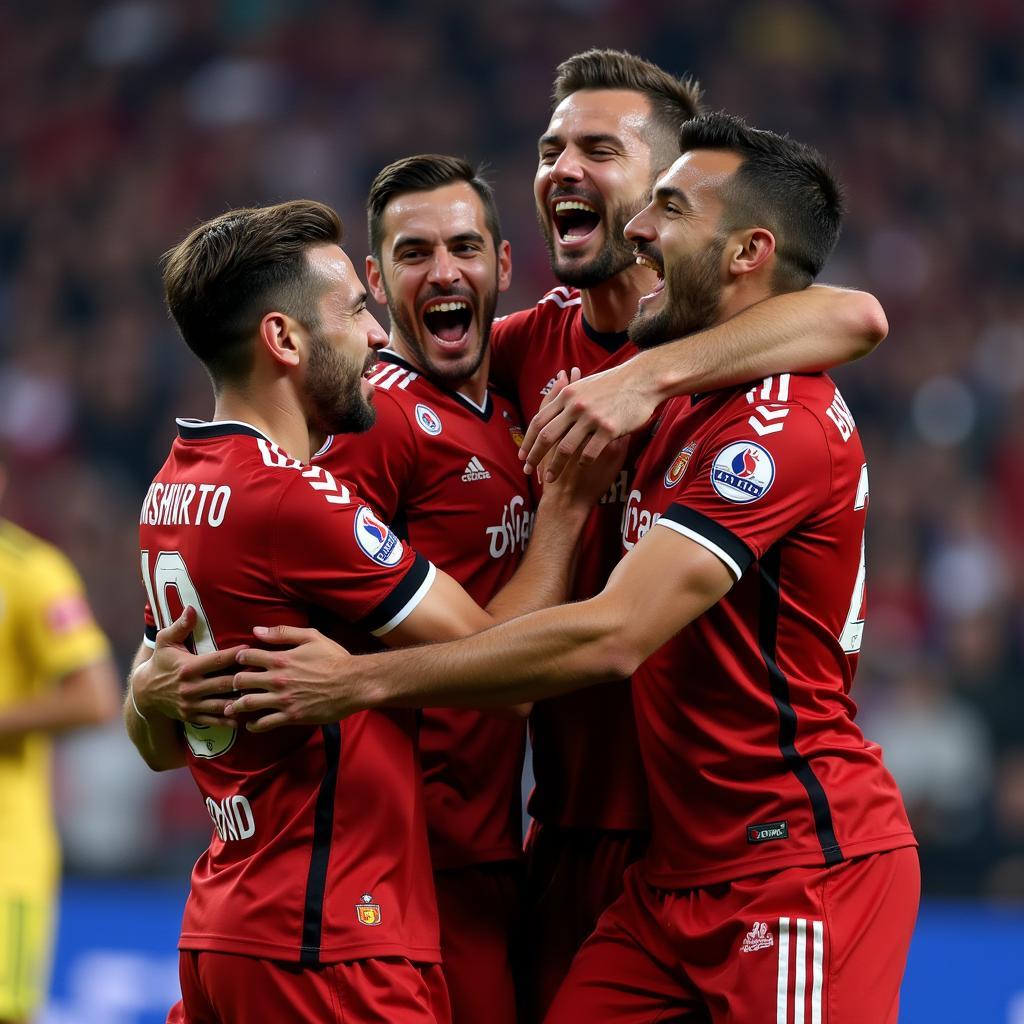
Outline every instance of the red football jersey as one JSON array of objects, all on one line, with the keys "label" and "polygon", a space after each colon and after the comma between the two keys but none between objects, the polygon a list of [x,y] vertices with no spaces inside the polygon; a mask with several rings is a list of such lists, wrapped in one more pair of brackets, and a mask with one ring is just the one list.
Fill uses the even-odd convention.
[{"label": "red football jersey", "polygon": [[623,525],[623,547],[628,551],[654,524],[677,531],[716,554],[738,581],[722,600],[655,652],[633,677],[638,724],[651,795],[653,833],[644,873],[651,885],[667,888],[697,887],[789,866],[830,865],[858,855],[915,844],[896,784],[883,766],[880,747],[865,740],[854,721],[856,708],[850,694],[864,620],[863,536],[868,498],[867,469],[855,421],[830,377],[782,374],[751,387],[671,400],[638,466]]},{"label": "red football jersey", "polygon": [[[414,710],[365,712],[324,727],[288,727],[260,736],[238,729],[185,726],[188,764],[216,828],[194,870],[182,928],[181,949],[216,950],[311,964],[390,955],[427,963],[439,960],[438,931],[422,801]],[[253,625],[316,626],[348,647],[366,647],[368,634],[383,635],[410,613],[431,587],[434,567],[411,550],[344,484],[320,466],[307,466],[291,458],[249,424],[178,421],[179,436],[149,490],[140,517],[141,567],[148,596],[147,637],[170,622],[186,602],[200,612],[193,642],[200,653],[252,641]]]},{"label": "red football jersey", "polygon": [[[528,806],[531,815],[545,824],[562,827],[642,830],[649,827],[647,796],[634,719],[633,704],[628,681],[610,683],[537,703],[530,718],[535,784]],[[559,370],[578,366],[585,376],[624,362],[637,352],[624,333],[604,334],[593,330],[582,317],[580,292],[559,286],[545,295],[536,306],[496,320],[492,336],[492,378],[500,389],[518,396],[524,420],[534,416]],[[627,467],[590,517],[582,534],[580,562],[572,598],[589,598],[601,590],[619,558],[619,533],[630,473]]]},{"label": "red football jersey", "polygon": [[[534,501],[517,452],[523,434],[519,414],[510,402],[488,392],[482,409],[464,396],[437,386],[392,351],[382,351],[373,375],[377,421],[368,434],[333,436],[314,460],[336,475],[355,482],[361,494],[403,539],[455,578],[480,605],[486,605],[516,571],[531,530]],[[521,773],[525,747],[525,724],[521,719],[460,709],[425,709],[420,734],[427,825],[435,870],[521,857],[522,848]]]}]

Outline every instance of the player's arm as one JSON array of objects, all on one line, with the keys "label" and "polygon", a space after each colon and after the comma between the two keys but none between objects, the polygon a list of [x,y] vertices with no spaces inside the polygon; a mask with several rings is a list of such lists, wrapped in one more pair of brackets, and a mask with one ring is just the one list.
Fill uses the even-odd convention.
[{"label": "player's arm", "polygon": [[141,643],[129,675],[123,710],[123,718],[128,736],[150,768],[160,771],[183,766],[186,762],[184,742],[180,722],[188,721],[201,725],[235,724],[223,718],[223,709],[229,698],[224,694],[231,690],[235,657],[241,646],[195,656],[187,650],[185,643],[195,626],[196,612],[189,606],[172,624],[157,633],[154,648]]},{"label": "player's arm", "polygon": [[[557,695],[596,683],[630,676],[644,659],[686,625],[720,600],[729,590],[734,579],[722,561],[704,547],[671,530],[652,529],[619,564],[602,593],[589,601],[538,611],[458,641],[366,656],[350,656],[343,648],[308,631],[273,628],[261,638],[272,643],[298,643],[290,665],[320,672],[332,720],[368,708],[389,705],[496,707]],[[253,656],[267,668],[260,676],[239,675],[240,686],[257,679],[267,692],[243,694],[229,709],[233,714],[256,711],[268,713],[246,726],[258,733],[290,722],[274,698],[274,691],[289,684],[288,673],[273,667],[273,652],[249,650],[239,656],[248,660]]]},{"label": "player's arm", "polygon": [[529,472],[554,447],[548,474],[558,474],[576,452],[584,462],[593,458],[613,439],[643,428],[659,405],[670,397],[719,389],[784,371],[817,372],[861,358],[875,348],[885,337],[889,328],[883,310],[875,297],[865,292],[815,285],[801,291],[770,296],[710,329],[640,353],[628,362],[573,383],[538,413],[530,424],[520,454]]},{"label": "player's arm", "polygon": [[60,733],[75,728],[102,724],[114,717],[117,711],[118,693],[117,671],[111,658],[107,656],[77,667],[60,676],[47,691],[6,706],[0,709],[0,741],[17,739],[32,732]]}]

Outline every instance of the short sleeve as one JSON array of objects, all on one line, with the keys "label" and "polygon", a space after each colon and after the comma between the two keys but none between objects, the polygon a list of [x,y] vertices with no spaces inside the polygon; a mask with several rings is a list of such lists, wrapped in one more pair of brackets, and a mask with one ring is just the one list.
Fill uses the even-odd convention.
[{"label": "short sleeve", "polygon": [[510,314],[494,321],[490,341],[490,380],[497,391],[507,396],[517,396],[523,360],[535,311],[531,308]]},{"label": "short sleeve", "polygon": [[26,579],[24,596],[28,613],[24,625],[24,636],[41,675],[49,679],[57,679],[110,655],[108,642],[96,623],[78,573],[64,556],[53,548],[34,555],[32,568]]},{"label": "short sleeve", "polygon": [[434,566],[401,540],[377,512],[356,498],[348,486],[335,478],[323,466],[313,465],[299,472],[284,492],[275,517],[271,556],[278,585],[293,598],[333,611],[340,618],[360,625],[379,637],[398,626],[424,598],[435,578]]},{"label": "short sleeve", "polygon": [[760,558],[776,541],[823,506],[831,491],[831,459],[827,440],[819,420],[803,406],[789,406],[782,429],[757,435],[746,417],[730,421],[703,440],[696,471],[688,470],[676,498],[662,513],[657,523],[688,537],[717,555],[737,580],[754,560]]},{"label": "short sleeve", "polygon": [[379,388],[374,395],[376,422],[370,430],[361,434],[336,435],[327,450],[313,460],[315,465],[321,465],[336,478],[354,482],[360,497],[390,523],[403,503],[419,464],[416,442],[406,415],[394,398]]}]

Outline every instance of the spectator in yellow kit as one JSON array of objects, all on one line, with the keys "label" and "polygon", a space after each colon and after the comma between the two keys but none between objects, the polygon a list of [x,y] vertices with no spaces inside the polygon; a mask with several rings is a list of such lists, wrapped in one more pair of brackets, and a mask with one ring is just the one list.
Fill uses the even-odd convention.
[{"label": "spectator in yellow kit", "polygon": [[[77,572],[56,548],[0,517],[0,1024],[28,1024],[41,1004],[47,987],[61,855],[51,812],[50,769],[52,735],[73,728],[102,723],[118,712],[118,679],[107,641],[94,619]],[[6,472],[0,464],[0,495],[6,482]]]}]

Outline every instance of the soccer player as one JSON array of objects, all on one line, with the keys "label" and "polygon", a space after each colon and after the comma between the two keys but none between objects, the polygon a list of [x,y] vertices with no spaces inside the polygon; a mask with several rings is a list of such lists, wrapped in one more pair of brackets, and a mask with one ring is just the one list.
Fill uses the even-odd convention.
[{"label": "soccer player", "polygon": [[[869,493],[864,455],[852,414],[828,376],[785,373],[748,385],[673,400],[663,409],[637,467],[622,528],[623,559],[600,595],[588,601],[533,614],[455,644],[369,657],[349,657],[325,640],[277,629],[273,642],[303,642],[277,666],[274,655],[249,649],[237,655],[241,663],[318,682],[334,713],[416,699],[424,704],[526,700],[633,673],[633,688],[652,809],[652,839],[645,857],[626,872],[625,888],[577,955],[546,1019],[551,1022],[679,1020],[747,1024],[856,1020],[865,1024],[896,1024],[899,986],[917,910],[920,880],[914,840],[896,785],[882,764],[881,750],[860,734],[850,693],[864,622],[863,530]],[[835,243],[841,222],[841,193],[819,153],[719,113],[683,125],[680,157],[656,183],[652,200],[626,227],[638,257],[659,279],[630,324],[631,338],[645,349],[719,322],[773,294],[802,290],[814,279]],[[269,712],[256,731],[306,716],[295,703],[282,715],[280,694],[247,693],[227,713]],[[262,676],[242,671],[234,681],[244,689]]]},{"label": "soccer player", "polygon": [[[414,711],[373,712],[319,728],[288,729],[269,739],[217,723],[223,703],[209,696],[226,685],[218,675],[171,701],[158,670],[190,635],[201,674],[225,666],[260,621],[315,625],[350,643],[365,645],[371,633],[394,645],[468,634],[520,609],[564,596],[574,542],[596,494],[584,487],[544,490],[529,553],[516,576],[485,612],[449,577],[416,553],[344,482],[308,459],[329,432],[363,431],[373,424],[372,385],[361,378],[388,339],[366,308],[366,294],[340,245],[341,225],[334,211],[316,202],[297,201],[266,208],[232,211],[200,226],[169,254],[163,277],[168,304],[186,342],[211,374],[216,400],[214,421],[178,421],[179,437],[146,495],[140,518],[141,569],[147,593],[147,638],[133,671],[124,713],[128,734],[153,769],[188,765],[204,798],[216,832],[194,871],[182,928],[180,970],[183,998],[168,1017],[171,1022],[323,1021],[341,1011],[351,1020],[447,1021],[450,1013],[439,960],[437,922],[423,814]],[[184,727],[163,712],[184,705],[190,713]]]},{"label": "soccer player", "polygon": [[[102,724],[117,713],[119,687],[107,639],[96,624],[77,572],[59,550],[4,519],[0,519],[0,750],[0,1024],[28,1024],[46,995],[54,920],[54,904],[60,869],[60,850],[51,812],[50,767],[53,735],[79,727]],[[6,473],[0,466],[0,494]]]},{"label": "soccer player", "polygon": [[[533,418],[523,450],[530,464],[566,430],[550,466],[556,475],[571,451],[601,447],[609,436],[644,427],[657,405],[672,395],[701,392],[788,369],[818,370],[862,355],[885,336],[885,318],[871,295],[820,287],[769,297],[695,337],[638,356],[625,331],[640,298],[656,285],[652,270],[636,263],[623,226],[647,202],[655,176],[678,156],[678,126],[697,111],[700,89],[628,53],[595,49],[569,58],[558,69],[554,86],[555,109],[540,142],[535,187],[537,210],[555,275],[561,283],[532,307],[495,323],[492,377],[498,387],[517,397],[525,419]],[[539,1012],[547,1006],[579,946],[607,905],[620,893],[624,867],[644,851],[650,824],[628,682],[620,682],[536,704],[530,719],[535,786],[528,805],[534,821],[527,840],[532,987]],[[573,595],[584,599],[600,591],[619,556],[619,525],[632,487],[627,466],[588,524]],[[539,407],[560,369],[578,366],[589,377],[563,390],[540,414]]]},{"label": "soccer player", "polygon": [[[374,180],[368,198],[370,248],[366,274],[373,298],[389,307],[391,337],[374,373],[376,422],[367,435],[337,434],[313,461],[355,483],[362,498],[421,554],[454,577],[479,604],[486,605],[515,572],[529,537],[535,500],[517,454],[523,435],[518,409],[488,388],[490,329],[499,292],[507,289],[511,272],[509,243],[502,240],[494,193],[467,162],[451,156],[421,154],[387,165]],[[425,711],[419,735],[427,826],[439,913],[443,967],[456,1023],[516,1024],[516,996],[512,970],[512,939],[521,905],[522,847],[521,775],[525,744],[525,719],[461,709]]]}]

